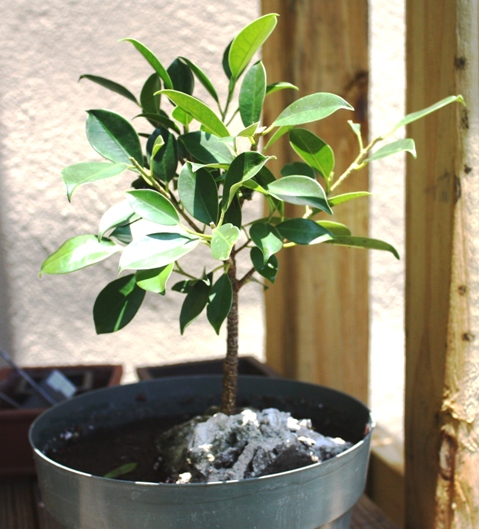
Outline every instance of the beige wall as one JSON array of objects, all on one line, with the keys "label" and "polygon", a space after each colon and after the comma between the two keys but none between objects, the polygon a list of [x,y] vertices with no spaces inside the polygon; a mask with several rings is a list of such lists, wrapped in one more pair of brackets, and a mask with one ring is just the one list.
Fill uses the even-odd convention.
[{"label": "beige wall", "polygon": [[[195,322],[179,340],[178,321],[180,295],[166,299],[150,295],[134,321],[118,334],[97,337],[92,326],[91,309],[100,287],[115,278],[116,260],[108,261],[105,267],[92,267],[68,276],[36,277],[42,260],[68,236],[93,230],[106,206],[118,199],[119,191],[112,181],[80,188],[69,205],[60,178],[60,169],[75,162],[98,159],[84,136],[85,109],[106,107],[132,117],[136,111],[134,105],[86,81],[76,82],[81,73],[99,74],[120,81],[137,94],[150,68],[129,43],[117,43],[121,37],[135,37],[151,48],[166,66],[180,52],[199,63],[212,77],[223,77],[216,64],[231,36],[259,13],[259,0],[193,2],[189,0],[151,1],[44,0],[40,2],[14,1],[3,11],[0,23],[0,126],[0,346],[13,354],[20,364],[99,362],[121,362],[127,365],[127,380],[132,378],[132,366],[223,354],[224,337],[217,338],[207,325]],[[372,404],[378,419],[397,423],[400,417],[402,354],[402,264],[394,262],[389,254],[371,253],[372,295]],[[403,1],[371,0],[372,131],[377,132],[403,113]],[[373,172],[372,235],[388,239],[402,249],[402,157],[376,165]],[[263,339],[261,292],[251,285],[251,302],[243,307],[241,352],[263,354]]]}]

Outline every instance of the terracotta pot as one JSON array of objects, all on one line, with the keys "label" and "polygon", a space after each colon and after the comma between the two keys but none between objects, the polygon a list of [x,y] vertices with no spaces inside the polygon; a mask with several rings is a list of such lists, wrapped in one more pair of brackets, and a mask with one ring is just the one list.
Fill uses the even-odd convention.
[{"label": "terracotta pot", "polygon": [[[28,441],[28,431],[32,422],[45,410],[41,408],[14,409],[0,399],[0,476],[27,475],[35,474],[35,469],[32,450]],[[58,369],[77,386],[77,395],[83,394],[87,391],[119,385],[123,369],[121,365],[91,365],[89,366],[58,366],[25,368],[26,372],[36,381],[41,380],[45,374],[54,369]],[[12,368],[2,368],[0,372],[0,391],[22,404],[34,392]]]}]

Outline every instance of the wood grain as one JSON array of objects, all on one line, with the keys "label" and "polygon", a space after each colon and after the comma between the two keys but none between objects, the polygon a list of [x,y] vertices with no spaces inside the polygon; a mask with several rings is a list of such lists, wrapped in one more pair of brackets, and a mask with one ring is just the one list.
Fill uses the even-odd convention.
[{"label": "wood grain", "polygon": [[445,109],[409,127],[409,135],[415,138],[419,157],[417,161],[408,160],[406,194],[406,433],[406,525],[407,529],[479,528],[479,403],[477,397],[479,386],[479,343],[475,338],[479,329],[478,301],[479,291],[479,226],[476,220],[479,195],[477,176],[479,170],[478,153],[478,2],[461,0],[407,0],[407,108],[409,112],[420,109],[446,96],[462,92],[468,102],[467,110],[458,106]]},{"label": "wood grain", "polygon": [[[266,294],[267,359],[269,364],[282,374],[344,390],[364,401],[368,399],[368,254],[364,251],[319,245],[283,251],[280,256],[280,267],[277,282]],[[270,96],[265,109],[264,123],[271,123],[284,107],[298,97],[320,91],[338,93],[354,106],[355,112],[342,111],[309,128],[333,147],[336,158],[335,174],[340,175],[357,155],[357,143],[347,124],[348,118],[361,123],[364,136],[368,134],[367,106],[368,84],[368,5],[366,0],[298,0],[294,1],[262,0],[262,13],[274,12],[280,14],[278,26],[263,48],[263,57],[268,73],[268,82],[288,81],[301,88],[299,92],[283,91]],[[368,204],[366,198],[343,205],[335,212],[334,220],[348,224],[356,235],[368,235]],[[342,192],[368,189],[368,174],[364,170],[345,182]],[[284,137],[276,164],[276,173],[286,163],[295,160]]]}]

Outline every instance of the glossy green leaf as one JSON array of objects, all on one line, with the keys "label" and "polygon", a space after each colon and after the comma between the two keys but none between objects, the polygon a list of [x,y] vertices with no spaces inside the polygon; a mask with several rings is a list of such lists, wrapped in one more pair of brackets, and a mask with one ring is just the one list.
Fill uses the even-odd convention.
[{"label": "glossy green leaf", "polygon": [[167,116],[164,112],[160,110],[159,113],[143,113],[136,116],[134,118],[142,117],[146,119],[156,127],[162,126],[169,129],[173,130],[179,134],[180,131],[176,123]]},{"label": "glossy green leaf", "polygon": [[99,262],[120,251],[123,248],[110,240],[106,239],[99,240],[95,235],[82,235],[71,238],[65,242],[41,264],[40,276],[44,273],[49,274],[63,274],[75,271],[89,266]]},{"label": "glossy green leaf", "polygon": [[[237,134],[237,137],[246,137],[252,140],[258,128],[259,124],[259,122],[255,122],[250,125],[242,130]],[[254,143],[253,140],[252,143]]]},{"label": "glossy green leaf", "polygon": [[298,175],[294,175],[281,178],[268,185],[267,191],[274,196],[288,203],[308,206],[319,209],[328,213],[333,214],[324,191],[318,182],[306,176]]},{"label": "glossy green leaf", "polygon": [[262,62],[258,61],[247,71],[241,86],[239,94],[239,108],[242,121],[245,127],[249,126],[260,121],[261,114],[266,93],[266,71]]},{"label": "glossy green leaf", "polygon": [[184,57],[178,57],[178,59],[188,65],[191,70],[198,80],[213,98],[216,102],[220,102],[216,91],[213,85],[209,79],[199,67],[194,63],[188,59]]},{"label": "glossy green leaf", "polygon": [[198,238],[178,233],[159,233],[148,235],[139,239],[135,240],[126,247],[123,252],[119,262],[120,271],[127,269],[134,269],[138,270],[156,268],[168,265],[194,250],[200,241]]},{"label": "glossy green leaf", "polygon": [[139,51],[163,81],[165,87],[169,89],[173,89],[173,85],[169,75],[161,63],[157,58],[148,48],[138,41],[134,39],[129,38],[121,39],[121,40],[129,42],[133,44],[135,48]]},{"label": "glossy green leaf", "polygon": [[262,222],[255,222],[250,229],[250,237],[263,254],[264,262],[266,264],[271,256],[279,251],[283,245],[283,240],[281,235],[276,228],[269,224]]},{"label": "glossy green leaf", "polygon": [[163,295],[165,294],[167,282],[174,268],[174,263],[171,263],[163,267],[145,270],[138,270],[136,273],[136,281],[138,286],[144,290]]},{"label": "glossy green leaf", "polygon": [[217,163],[223,163],[230,164],[234,157],[234,153],[230,145],[230,141],[220,140],[217,136],[200,131],[197,131],[181,135],[180,140],[183,144],[188,152],[193,156],[196,161],[204,164]]},{"label": "glossy green leaf", "polygon": [[315,134],[306,129],[296,128],[289,132],[290,143],[294,151],[309,165],[317,170],[323,177],[327,183],[327,187],[329,188],[331,174],[334,168],[335,162],[334,153],[330,146]]},{"label": "glossy green leaf", "polygon": [[66,187],[68,200],[70,201],[74,190],[80,185],[97,181],[113,177],[123,173],[129,166],[125,163],[91,162],[87,162],[83,163],[78,163],[64,168],[61,173],[62,179]]},{"label": "glossy green leaf", "polygon": [[370,249],[381,250],[390,252],[398,259],[400,258],[398,253],[394,247],[388,243],[380,240],[363,237],[335,237],[334,239],[326,241],[329,244],[344,246],[354,248]]},{"label": "glossy green leaf", "polygon": [[145,291],[137,286],[134,273],[117,279],[106,286],[99,294],[94,304],[93,311],[93,316],[97,334],[103,334],[115,332],[123,328],[134,318],[142,303],[145,295]]},{"label": "glossy green leaf", "polygon": [[294,162],[285,165],[281,170],[281,174],[283,177],[286,176],[301,175],[306,176],[313,179],[316,179],[316,174],[313,168],[309,165],[305,163],[301,162]]},{"label": "glossy green leaf", "polygon": [[154,73],[146,80],[141,90],[140,99],[143,114],[158,114],[160,110],[161,95],[153,95],[161,89],[161,82],[158,74]]},{"label": "glossy green leaf", "polygon": [[223,189],[223,194],[222,209],[224,210],[228,209],[237,191],[241,187],[242,183],[254,177],[271,157],[266,157],[260,153],[252,151],[248,151],[238,155],[232,162],[226,174]]},{"label": "glossy green leaf", "polygon": [[200,169],[196,172],[192,171],[190,164],[186,163],[183,167],[178,178],[178,191],[180,199],[188,213],[201,222],[208,225],[212,223],[216,224],[218,219],[218,192],[216,183],[210,172],[204,169]]},{"label": "glossy green leaf", "polygon": [[465,107],[465,102],[461,94],[456,96],[451,96],[447,97],[424,109],[411,113],[406,116],[395,125],[392,130],[391,133],[398,129],[422,118],[452,103],[457,102],[462,103]]},{"label": "glossy green leaf", "polygon": [[209,295],[209,299],[207,307],[207,317],[209,322],[218,334],[220,333],[220,329],[222,324],[227,317],[231,309],[233,296],[233,291],[230,279],[226,273],[221,275],[211,288]]},{"label": "glossy green leaf", "polygon": [[150,162],[152,157],[153,158],[154,158],[161,148],[165,145],[165,141],[162,135],[160,133],[153,141],[153,143],[150,155]]},{"label": "glossy green leaf", "polygon": [[223,223],[224,224],[230,223],[240,229],[241,229],[242,225],[242,208],[239,199],[236,195],[232,201],[224,216]]},{"label": "glossy green leaf", "polygon": [[129,223],[133,220],[139,218],[137,214],[132,209],[127,201],[123,201],[109,208],[103,215],[100,221],[99,226],[98,238],[101,239],[106,232]]},{"label": "glossy green leaf", "polygon": [[99,110],[89,110],[86,126],[86,135],[92,147],[101,155],[105,158],[114,162],[131,164],[130,157],[134,158],[138,163],[143,164],[143,156],[140,141],[137,133],[129,121],[118,114],[111,111],[98,109]]},{"label": "glossy green leaf", "polygon": [[136,462],[132,462],[120,466],[109,472],[102,477],[107,478],[113,479],[124,475],[131,472],[137,468],[138,464]]},{"label": "glossy green leaf", "polygon": [[184,111],[181,107],[176,106],[173,110],[171,115],[174,119],[180,123],[185,126],[187,126],[193,121],[193,117],[189,114]]},{"label": "glossy green leaf", "polygon": [[229,258],[231,251],[238,239],[240,234],[239,228],[230,223],[226,223],[219,227],[212,230],[211,253],[214,258],[223,261]]},{"label": "glossy green leaf", "polygon": [[266,90],[266,95],[272,94],[278,91],[289,89],[298,90],[298,87],[288,82],[278,82],[267,85]]},{"label": "glossy green leaf", "polygon": [[174,90],[161,90],[160,93],[164,94],[172,101],[204,126],[207,130],[209,132],[219,137],[228,137],[229,133],[227,128],[216,114],[210,108],[197,98]]},{"label": "glossy green leaf", "polygon": [[126,192],[128,202],[131,206],[132,210],[143,218],[159,224],[168,226],[177,225],[180,221],[179,216],[174,206],[165,196],[154,190],[135,190]]},{"label": "glossy green leaf", "polygon": [[205,307],[209,299],[209,295],[211,286],[201,279],[195,283],[187,294],[181,308],[180,317],[180,328],[181,334],[183,334],[187,326],[199,316]]},{"label": "glossy green leaf", "polygon": [[222,58],[222,67],[225,74],[227,78],[231,81],[232,77],[232,73],[229,64],[229,54],[231,47],[233,41],[231,41],[224,50]]},{"label": "glossy green leaf", "polygon": [[255,269],[259,274],[267,279],[272,283],[275,281],[279,267],[279,263],[276,255],[272,255],[269,259],[265,265],[263,255],[259,248],[255,247],[251,249],[250,256],[252,262]]},{"label": "glossy green leaf", "polygon": [[171,288],[171,290],[175,291],[180,293],[187,294],[198,280],[196,279],[192,279],[194,280],[183,280],[174,284]]},{"label": "glossy green leaf", "polygon": [[238,79],[256,53],[275,28],[278,14],[267,14],[257,19],[244,28],[234,39],[231,45],[228,56],[228,61],[231,74],[234,79]]},{"label": "glossy green leaf", "polygon": [[170,65],[167,70],[170,77],[173,85],[173,89],[191,95],[194,89],[194,78],[191,70],[185,62],[181,61],[177,58]]},{"label": "glossy green leaf", "polygon": [[321,220],[315,222],[330,232],[333,236],[338,237],[350,236],[351,232],[349,228],[344,224],[327,220]]},{"label": "glossy green leaf", "polygon": [[169,181],[175,176],[178,165],[178,152],[177,141],[174,135],[169,131],[162,127],[158,127],[150,136],[147,143],[147,152],[151,155],[158,136],[162,136],[164,144],[150,160],[150,163],[155,179],[162,181]]},{"label": "glossy green leaf", "polygon": [[332,235],[327,229],[310,219],[298,218],[287,220],[276,225],[276,229],[281,235],[283,237],[296,244],[305,245],[309,244],[316,239],[324,235]]},{"label": "glossy green leaf", "polygon": [[278,140],[283,136],[289,132],[293,127],[294,126],[281,126],[280,128],[279,126],[270,138],[263,149],[263,152],[267,150],[270,147]]},{"label": "glossy green leaf", "polygon": [[371,196],[371,193],[362,191],[364,192],[354,192],[337,195],[333,197],[328,197],[328,201],[331,207],[337,206],[338,205],[358,198],[367,197]]},{"label": "glossy green leaf", "polygon": [[120,84],[100,76],[97,76],[88,74],[84,74],[79,77],[79,81],[83,79],[87,79],[98,84],[103,87],[108,89],[130,100],[139,105],[137,100],[133,93],[126,88]]},{"label": "glossy green leaf", "polygon": [[367,159],[366,162],[370,162],[384,158],[402,152],[410,152],[415,159],[417,156],[414,139],[407,138],[392,142],[380,148]]},{"label": "glossy green leaf", "polygon": [[295,126],[320,120],[329,116],[340,109],[355,110],[352,106],[339,96],[331,93],[316,93],[304,97],[294,102],[281,112],[277,119],[274,121],[273,126]]}]

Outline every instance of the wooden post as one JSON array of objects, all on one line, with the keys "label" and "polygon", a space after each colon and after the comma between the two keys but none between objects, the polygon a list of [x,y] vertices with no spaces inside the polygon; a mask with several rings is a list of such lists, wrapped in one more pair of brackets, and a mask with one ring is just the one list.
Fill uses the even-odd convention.
[{"label": "wooden post", "polygon": [[467,110],[457,104],[410,126],[409,135],[416,139],[419,160],[408,159],[406,193],[406,438],[406,528],[411,529],[479,528],[479,206],[479,137],[478,0],[407,0],[407,112],[420,109],[448,95],[463,93],[467,103]]},{"label": "wooden post", "polygon": [[[319,245],[314,247],[298,248],[282,252],[277,284],[266,293],[267,358],[269,363],[282,374],[344,390],[363,400],[367,400],[368,390],[368,256],[366,251]],[[265,112],[265,123],[271,123],[283,107],[298,97],[315,92],[334,92],[345,98],[357,110],[353,112],[341,111],[310,128],[334,148],[336,159],[335,174],[341,174],[357,154],[357,144],[347,124],[349,118],[361,124],[364,137],[368,134],[367,107],[368,85],[368,0],[262,0],[262,13],[280,13],[278,27],[263,48],[263,57],[269,76],[268,82],[287,81],[299,87],[301,92],[283,91],[269,97]],[[348,224],[356,235],[368,235],[368,203],[366,198],[340,207],[333,219]],[[368,173],[363,171],[352,177],[342,188],[343,192],[368,189]],[[285,152],[277,161],[276,170],[294,159],[284,137]]]}]

